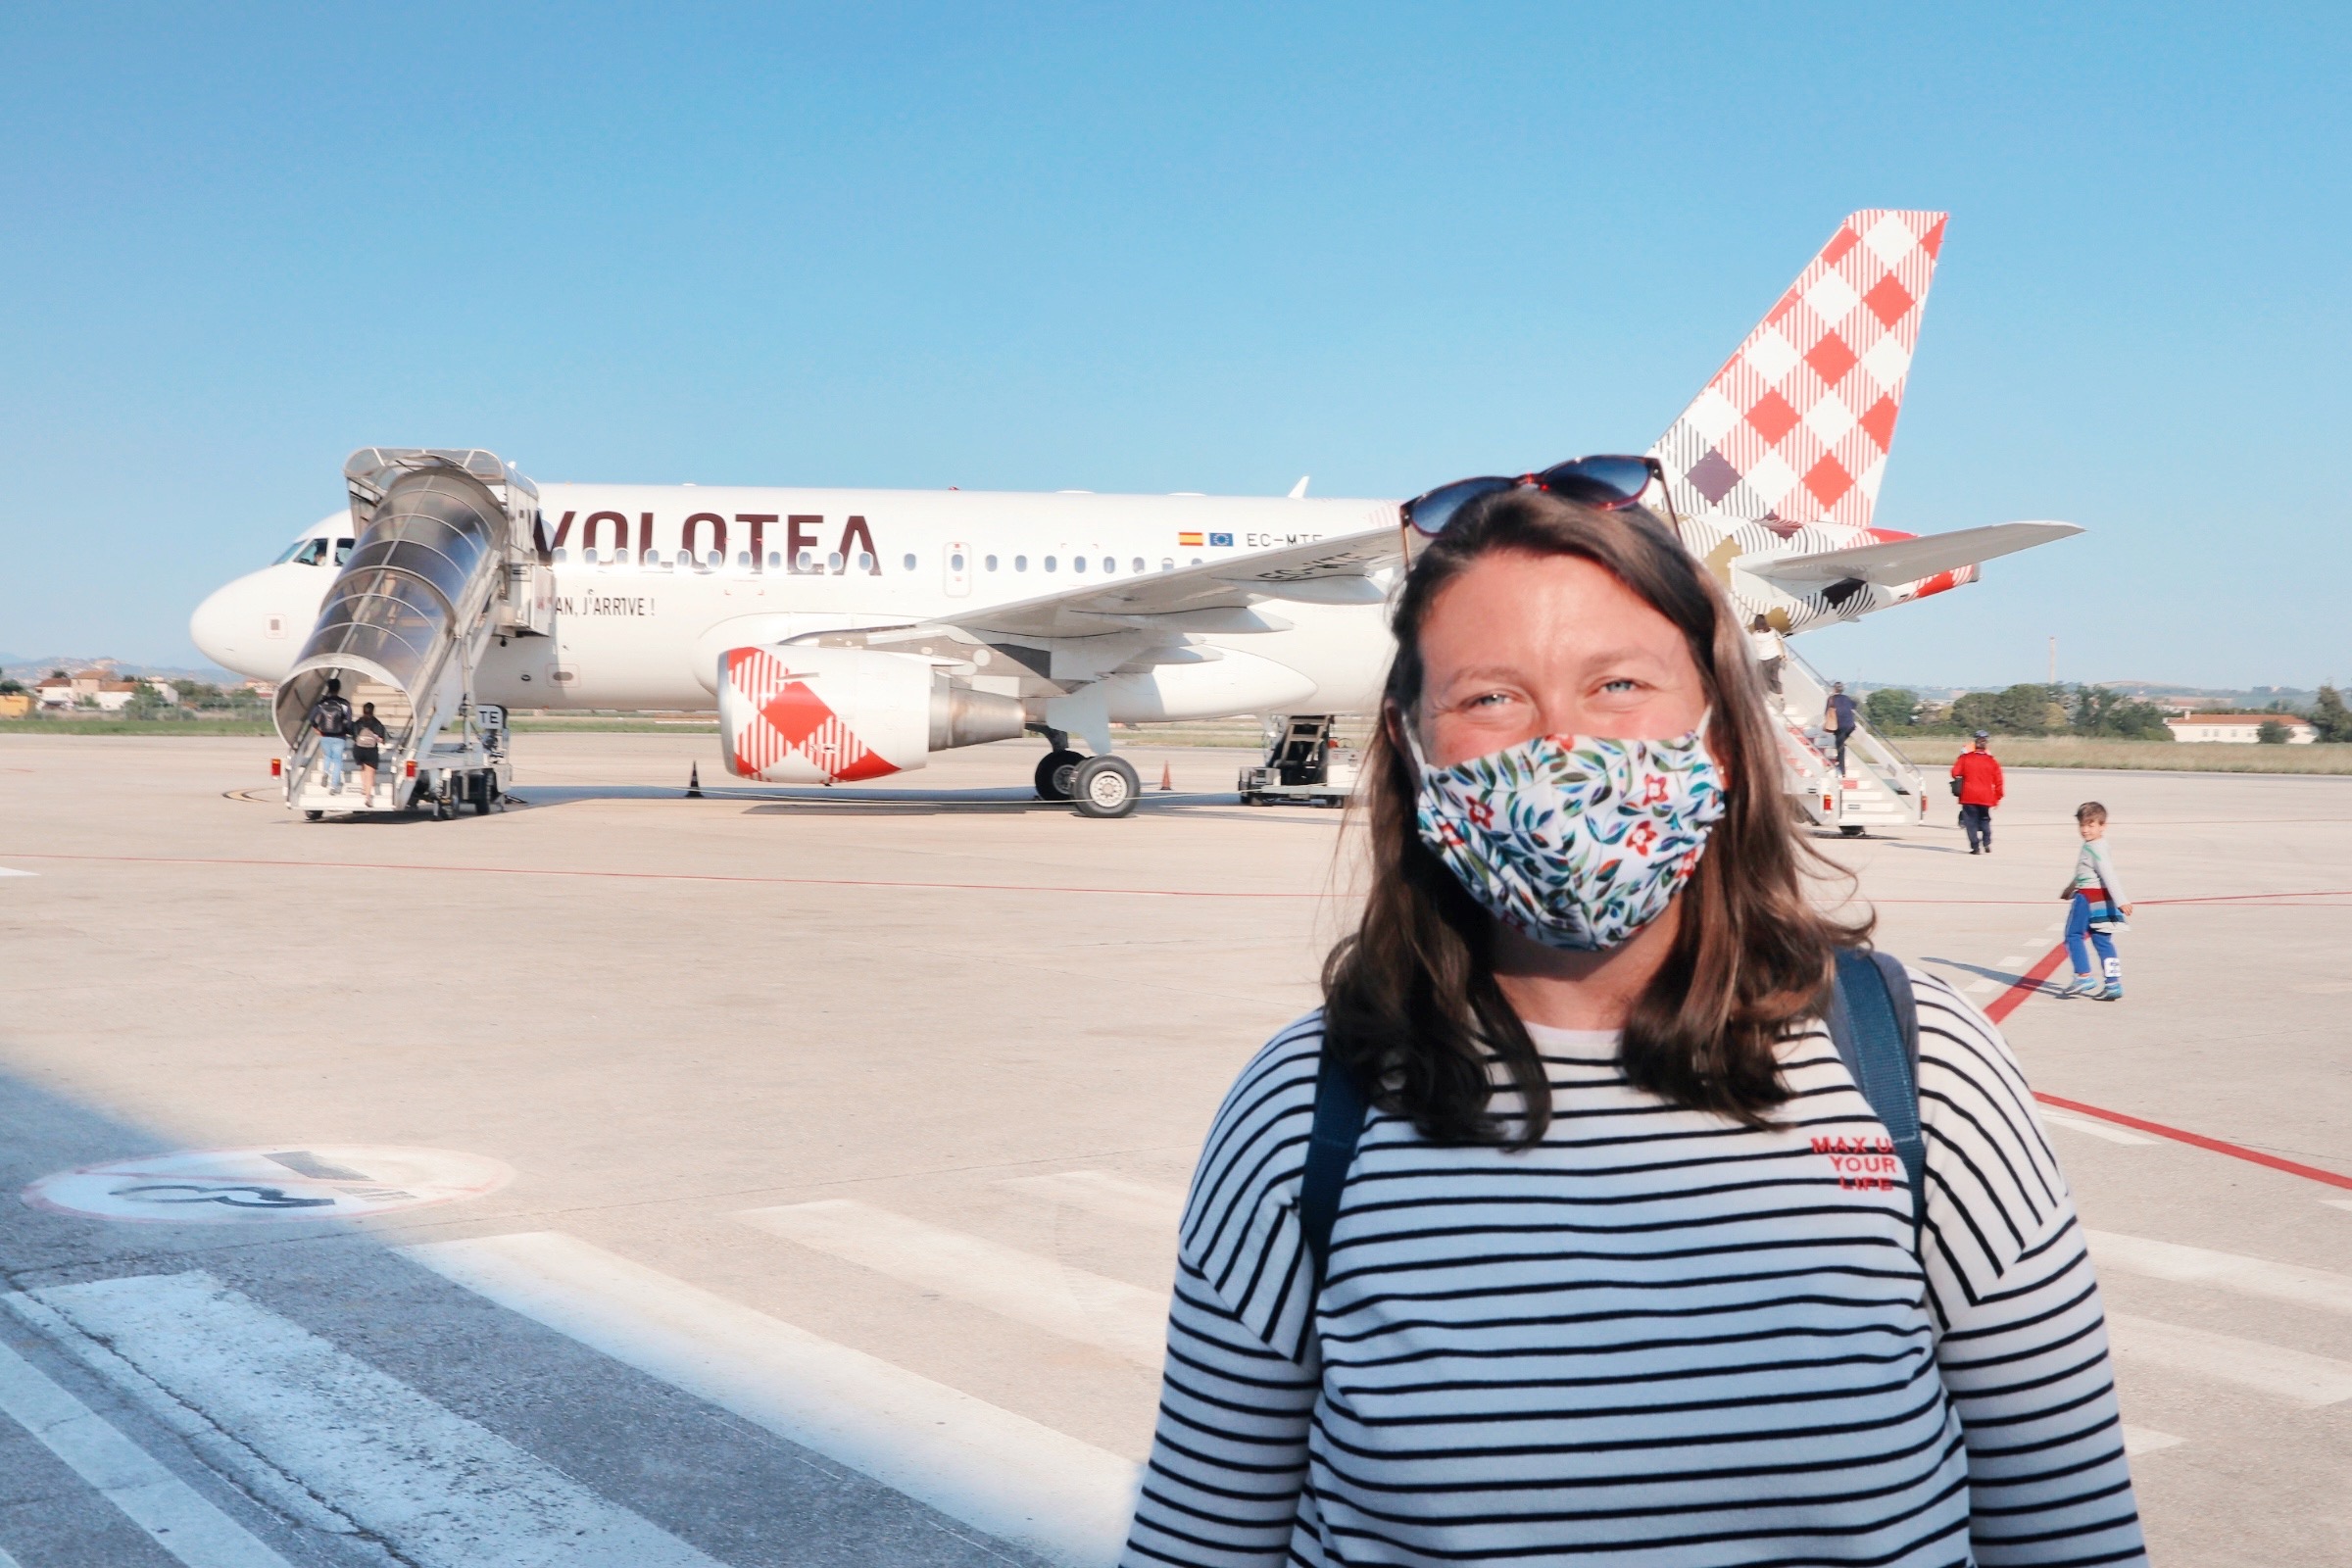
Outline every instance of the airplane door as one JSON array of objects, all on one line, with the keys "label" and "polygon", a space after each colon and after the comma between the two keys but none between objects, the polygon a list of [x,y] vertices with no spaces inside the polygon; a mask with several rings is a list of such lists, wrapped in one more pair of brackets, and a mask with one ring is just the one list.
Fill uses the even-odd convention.
[{"label": "airplane door", "polygon": [[952,597],[964,597],[970,594],[972,575],[972,556],[967,542],[950,541],[944,548],[945,592]]}]

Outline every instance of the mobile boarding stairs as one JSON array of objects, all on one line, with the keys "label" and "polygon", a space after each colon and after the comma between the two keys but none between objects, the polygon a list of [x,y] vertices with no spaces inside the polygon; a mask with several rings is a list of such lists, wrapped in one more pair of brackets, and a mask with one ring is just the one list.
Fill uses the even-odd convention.
[{"label": "mobile boarding stairs", "polygon": [[[273,762],[289,807],[314,821],[326,814],[423,810],[447,819],[468,804],[483,814],[502,805],[511,779],[504,710],[474,701],[475,676],[485,650],[511,637],[551,635],[554,621],[553,576],[536,552],[537,491],[529,480],[488,451],[365,447],[344,465],[356,544],[324,598],[316,626],[277,692],[272,715],[288,753]],[[387,729],[372,794],[363,793],[359,766],[349,763],[341,792],[331,790],[309,714],[333,678],[357,714],[368,701]]]},{"label": "mobile boarding stairs", "polygon": [[1784,644],[1781,693],[1766,699],[1781,746],[1785,787],[1800,818],[1819,827],[1835,827],[1846,835],[1860,835],[1872,827],[1913,826],[1925,820],[1929,800],[1924,774],[1894,748],[1860,722],[1849,737],[1844,770],[1837,768],[1835,740],[1820,728],[1830,695],[1829,684]]}]

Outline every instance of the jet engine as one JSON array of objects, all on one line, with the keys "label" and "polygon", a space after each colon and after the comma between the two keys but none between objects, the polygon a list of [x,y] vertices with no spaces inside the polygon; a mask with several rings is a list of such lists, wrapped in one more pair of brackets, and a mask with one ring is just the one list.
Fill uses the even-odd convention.
[{"label": "jet engine", "polygon": [[1018,698],[960,686],[929,658],[880,651],[779,644],[729,649],[718,658],[718,710],[727,768],[737,775],[768,782],[824,783],[864,780],[925,766],[932,752],[1015,738],[1025,731],[1026,713]]}]

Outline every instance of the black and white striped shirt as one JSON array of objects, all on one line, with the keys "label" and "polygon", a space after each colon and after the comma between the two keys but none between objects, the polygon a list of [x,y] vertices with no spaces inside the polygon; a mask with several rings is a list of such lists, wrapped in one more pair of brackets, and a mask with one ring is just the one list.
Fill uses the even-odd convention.
[{"label": "black and white striped shirt", "polygon": [[1991,1025],[1940,981],[1916,971],[1929,1195],[1922,1273],[1900,1165],[1825,1034],[1816,1030],[1783,1049],[1791,1100],[1765,1131],[1670,1105],[1626,1083],[1611,1035],[1530,1030],[1549,1069],[1556,1116],[1544,1142],[1526,1152],[1428,1144],[1401,1118],[1373,1114],[1344,1191],[1321,1299],[1315,1300],[1296,1214],[1322,1034],[1317,1013],[1281,1032],[1247,1066],[1215,1120],[1187,1204],[1157,1433],[1124,1562],[1203,1565],[1559,1561],[1617,1568],[1788,1565],[2105,1564],[2144,1562],[2096,1289],[2073,1204],[2014,1059]]}]

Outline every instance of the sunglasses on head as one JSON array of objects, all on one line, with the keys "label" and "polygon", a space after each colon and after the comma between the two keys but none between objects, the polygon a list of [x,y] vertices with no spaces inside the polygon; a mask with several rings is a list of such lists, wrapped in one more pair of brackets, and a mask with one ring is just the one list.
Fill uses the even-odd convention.
[{"label": "sunglasses on head", "polygon": [[1659,460],[1644,456],[1599,455],[1568,461],[1537,472],[1512,477],[1486,476],[1461,479],[1433,489],[1401,506],[1402,520],[1425,537],[1436,538],[1467,505],[1484,497],[1522,487],[1537,488],[1596,510],[1612,511],[1636,504],[1653,481],[1663,485],[1666,477]]}]

